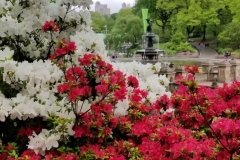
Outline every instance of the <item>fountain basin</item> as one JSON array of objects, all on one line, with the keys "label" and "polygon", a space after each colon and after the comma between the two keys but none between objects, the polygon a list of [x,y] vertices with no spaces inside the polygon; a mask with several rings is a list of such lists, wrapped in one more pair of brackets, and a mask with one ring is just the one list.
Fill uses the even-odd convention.
[{"label": "fountain basin", "polygon": [[160,50],[152,48],[148,49],[144,49],[135,51],[135,54],[141,54],[142,58],[142,60],[148,60],[146,59],[151,60],[158,60],[159,55],[161,54],[165,54],[164,50]]}]

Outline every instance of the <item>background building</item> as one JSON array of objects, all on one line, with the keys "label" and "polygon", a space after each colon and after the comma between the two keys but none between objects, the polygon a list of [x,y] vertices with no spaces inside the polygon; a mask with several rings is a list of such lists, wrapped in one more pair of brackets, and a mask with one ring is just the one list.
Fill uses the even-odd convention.
[{"label": "background building", "polygon": [[110,8],[108,8],[106,4],[101,4],[98,0],[95,4],[95,11],[96,11],[102,14],[103,15],[108,15],[109,17],[110,13]]},{"label": "background building", "polygon": [[130,4],[123,3],[122,5],[122,9],[131,8]]}]

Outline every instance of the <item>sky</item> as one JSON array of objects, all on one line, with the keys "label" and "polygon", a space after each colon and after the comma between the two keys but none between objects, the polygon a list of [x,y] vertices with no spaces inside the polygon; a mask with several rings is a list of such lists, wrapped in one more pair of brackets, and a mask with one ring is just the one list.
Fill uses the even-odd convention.
[{"label": "sky", "polygon": [[110,8],[111,15],[113,13],[114,13],[118,12],[121,8],[122,7],[122,3],[130,4],[131,6],[131,8],[134,4],[135,0],[94,0],[93,1],[94,4],[92,5],[91,6],[91,10],[93,10],[94,12],[95,8],[95,3],[98,1],[102,4],[107,4],[108,8]]}]

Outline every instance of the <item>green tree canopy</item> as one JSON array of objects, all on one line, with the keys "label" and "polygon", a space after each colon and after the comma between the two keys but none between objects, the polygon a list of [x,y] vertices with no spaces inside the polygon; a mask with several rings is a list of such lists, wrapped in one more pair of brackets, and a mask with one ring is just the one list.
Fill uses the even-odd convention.
[{"label": "green tree canopy", "polygon": [[137,2],[133,8],[134,13],[141,17],[142,17],[142,12],[140,11],[144,8],[148,9],[149,17],[151,17],[153,19],[155,17],[156,7],[157,0],[137,0]]},{"label": "green tree canopy", "polygon": [[173,14],[179,9],[177,8],[180,8],[181,3],[177,3],[180,1],[164,0],[157,0],[155,16],[156,24],[161,27],[162,30],[162,34],[165,34],[165,30],[171,19]]},{"label": "green tree canopy", "polygon": [[129,9],[121,9],[117,16],[115,24],[112,30],[109,35],[108,34],[105,41],[107,41],[115,46],[115,47],[119,45],[124,42],[132,42],[130,43],[135,44],[140,43],[143,32],[143,27],[141,18],[133,14],[133,12],[131,8],[127,8]]},{"label": "green tree canopy", "polygon": [[105,28],[105,27],[107,23],[107,21],[103,15],[102,15],[98,12],[96,12],[90,11],[92,19],[92,23],[91,25],[93,29],[96,33],[102,33],[102,32],[104,33],[106,29]]},{"label": "green tree canopy", "polygon": [[238,22],[233,22],[229,24],[225,27],[225,28],[218,36],[218,38],[220,42],[221,46],[228,47],[230,47],[234,49],[238,49],[240,46],[240,23]]}]

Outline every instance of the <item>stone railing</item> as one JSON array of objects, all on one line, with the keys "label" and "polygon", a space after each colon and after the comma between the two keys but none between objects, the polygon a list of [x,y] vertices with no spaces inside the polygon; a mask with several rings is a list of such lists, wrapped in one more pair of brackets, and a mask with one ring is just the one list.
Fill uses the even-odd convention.
[{"label": "stone railing", "polygon": [[[240,61],[234,60],[234,59],[228,62],[224,62],[216,64],[215,64],[212,62],[211,61],[203,62],[199,68],[200,69],[202,70],[202,73],[196,74],[195,75],[196,80],[199,82],[209,82],[228,83],[235,80],[240,80]],[[165,75],[169,78],[170,82],[169,89],[171,91],[175,90],[177,88],[177,84],[175,84],[175,77],[180,74],[182,74],[184,76],[188,75],[184,69],[186,67],[182,66],[178,66],[177,68],[170,68],[167,66],[163,66],[165,67],[162,67],[159,73],[159,75]]]}]

